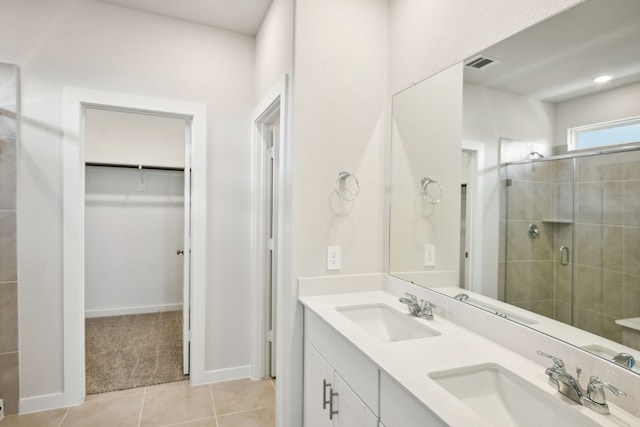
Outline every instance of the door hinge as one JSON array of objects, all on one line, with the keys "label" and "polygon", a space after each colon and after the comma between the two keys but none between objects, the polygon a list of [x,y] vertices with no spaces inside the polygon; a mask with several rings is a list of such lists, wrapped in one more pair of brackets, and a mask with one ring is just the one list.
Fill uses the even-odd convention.
[{"label": "door hinge", "polygon": [[275,239],[271,238],[267,240],[267,245],[266,243],[267,249],[268,250],[273,251],[274,249],[274,240]]},{"label": "door hinge", "polygon": [[509,178],[505,180],[505,183],[507,187],[513,186],[512,185],[512,181],[513,183],[512,179]]},{"label": "door hinge", "polygon": [[265,336],[265,340],[268,342],[273,342],[273,332],[274,331],[270,330],[266,332]]},{"label": "door hinge", "polygon": [[274,147],[273,145],[268,147],[268,154],[269,158],[274,159],[275,157],[275,145]]}]

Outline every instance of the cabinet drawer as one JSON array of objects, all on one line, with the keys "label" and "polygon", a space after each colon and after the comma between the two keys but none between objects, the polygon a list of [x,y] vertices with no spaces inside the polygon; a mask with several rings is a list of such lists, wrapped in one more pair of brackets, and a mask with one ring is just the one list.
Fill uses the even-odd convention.
[{"label": "cabinet drawer", "polygon": [[361,352],[345,338],[317,315],[310,310],[305,309],[305,337],[322,355],[349,385],[370,410],[377,416],[379,411],[379,399],[378,386],[379,376],[377,367],[365,354]]}]

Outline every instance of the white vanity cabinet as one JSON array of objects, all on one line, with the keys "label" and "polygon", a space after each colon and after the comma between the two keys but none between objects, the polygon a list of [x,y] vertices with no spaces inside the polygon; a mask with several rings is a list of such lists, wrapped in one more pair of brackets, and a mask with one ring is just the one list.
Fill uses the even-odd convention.
[{"label": "white vanity cabinet", "polygon": [[304,427],[377,427],[378,419],[347,384],[344,380],[307,340],[305,346],[305,372]]},{"label": "white vanity cabinet", "polygon": [[378,427],[379,392],[378,383],[379,374],[377,366],[354,346],[315,314],[307,310],[305,314],[304,383],[304,427]]},{"label": "white vanity cabinet", "polygon": [[425,406],[414,398],[411,394],[385,373],[381,371],[380,376],[380,423],[387,427],[438,427],[447,425]]}]

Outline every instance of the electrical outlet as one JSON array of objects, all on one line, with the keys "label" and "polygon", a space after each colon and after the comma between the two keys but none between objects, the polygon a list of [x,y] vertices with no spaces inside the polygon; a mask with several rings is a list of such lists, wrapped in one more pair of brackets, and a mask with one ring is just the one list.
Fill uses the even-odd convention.
[{"label": "electrical outlet", "polygon": [[424,266],[426,267],[430,267],[435,266],[435,245],[431,244],[425,244],[424,247]]},{"label": "electrical outlet", "polygon": [[0,399],[0,422],[4,417],[4,408],[3,399]]},{"label": "electrical outlet", "polygon": [[327,270],[341,270],[341,246],[327,246]]}]

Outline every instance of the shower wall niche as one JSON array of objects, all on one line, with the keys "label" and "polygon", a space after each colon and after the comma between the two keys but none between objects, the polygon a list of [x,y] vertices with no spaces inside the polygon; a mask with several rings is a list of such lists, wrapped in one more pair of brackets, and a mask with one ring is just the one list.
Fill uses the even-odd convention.
[{"label": "shower wall niche", "polygon": [[640,147],[636,150],[594,155],[583,153],[573,156],[561,156],[504,164],[501,169],[502,198],[500,222],[501,237],[499,298],[504,301],[640,350],[637,343],[623,340],[623,327],[615,321],[640,317]]}]

